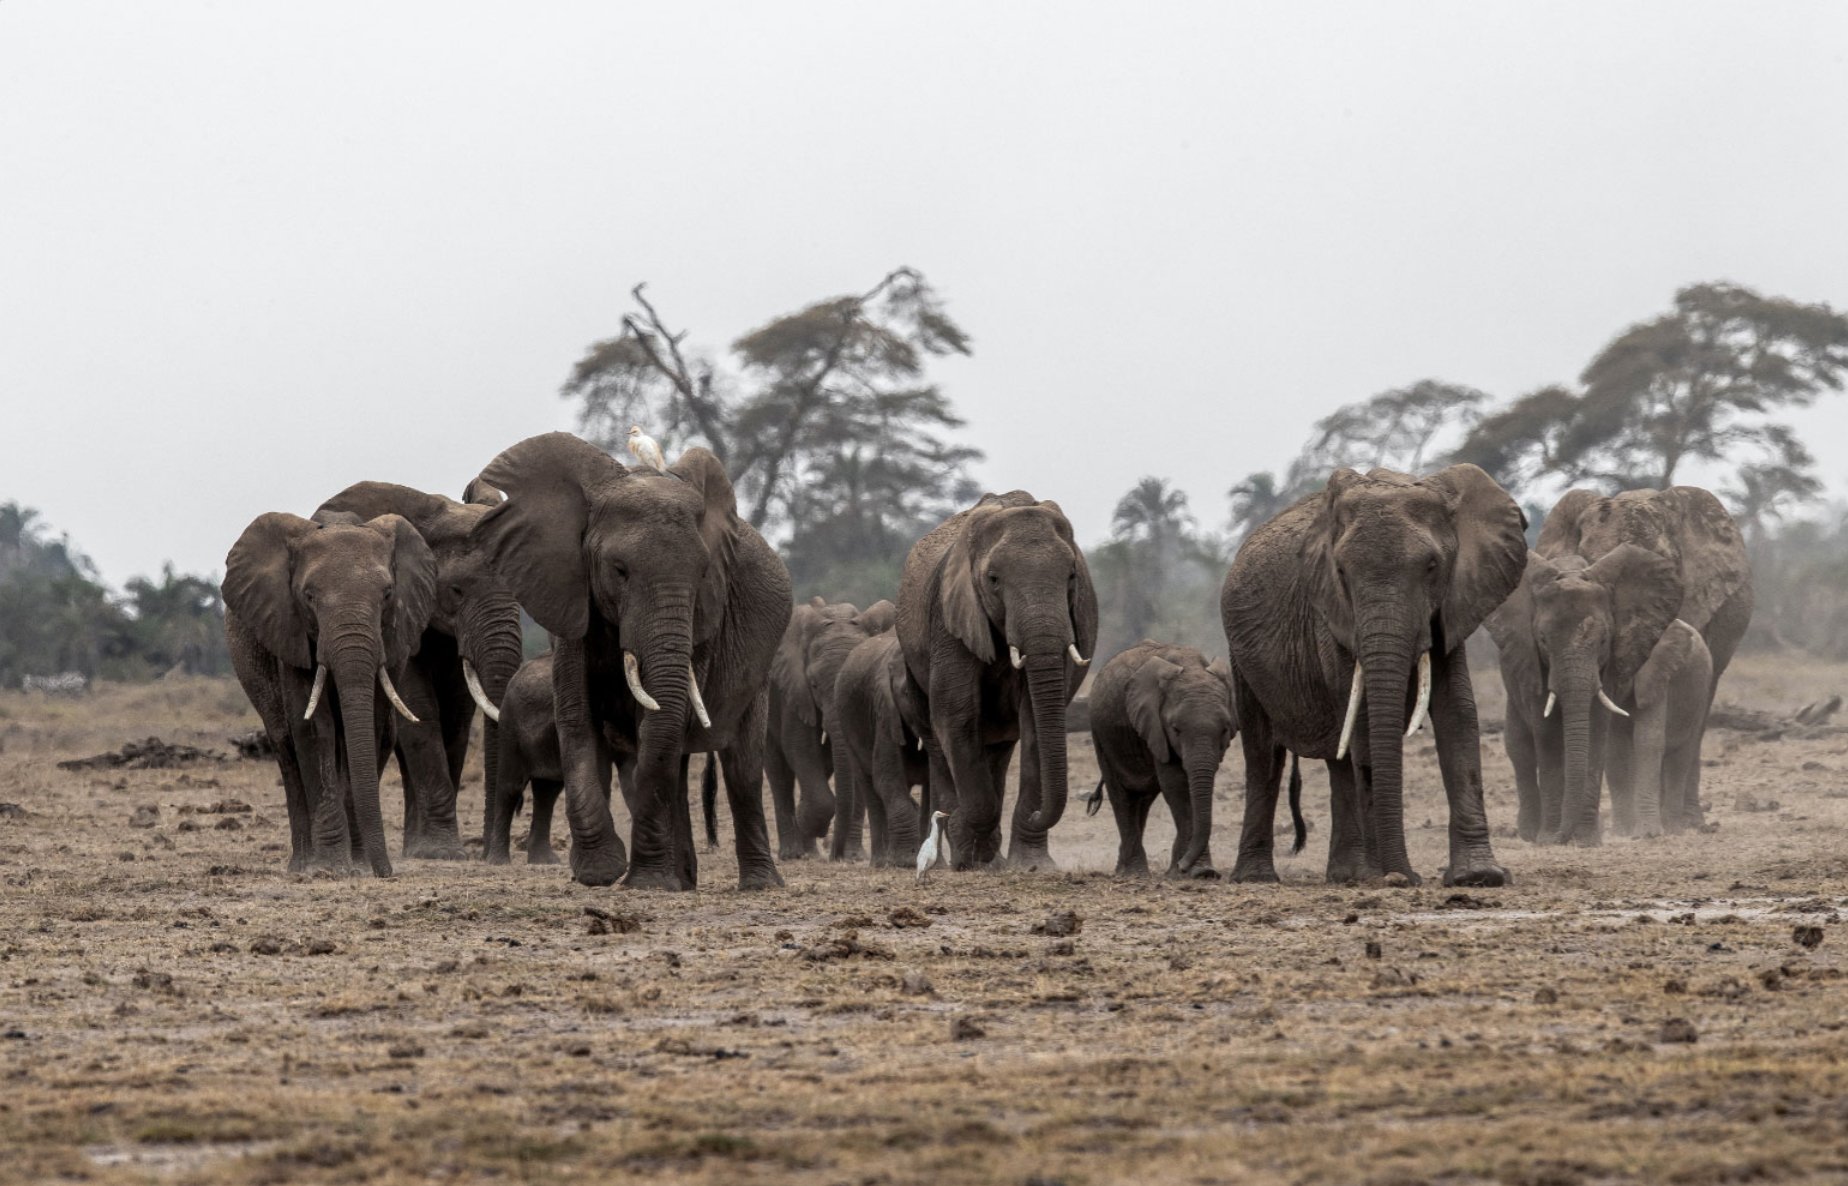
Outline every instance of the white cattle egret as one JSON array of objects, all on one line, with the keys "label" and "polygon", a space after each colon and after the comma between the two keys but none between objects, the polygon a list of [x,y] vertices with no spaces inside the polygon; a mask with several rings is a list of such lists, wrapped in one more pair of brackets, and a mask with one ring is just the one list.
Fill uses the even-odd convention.
[{"label": "white cattle egret", "polygon": [[627,446],[629,451],[638,463],[655,471],[664,474],[669,471],[662,451],[657,442],[645,433],[639,425],[635,425],[628,431]]},{"label": "white cattle egret", "polygon": [[929,835],[920,849],[917,860],[917,882],[922,883],[925,879],[926,873],[938,860],[942,847],[943,840],[941,821],[948,818],[948,813],[937,809],[932,814],[932,820]]}]

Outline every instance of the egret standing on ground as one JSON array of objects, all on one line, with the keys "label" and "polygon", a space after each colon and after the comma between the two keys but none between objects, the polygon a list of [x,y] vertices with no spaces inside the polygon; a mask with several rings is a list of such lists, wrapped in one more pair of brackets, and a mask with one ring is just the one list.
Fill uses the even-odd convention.
[{"label": "egret standing on ground", "polygon": [[628,433],[627,447],[629,451],[641,465],[663,474],[668,472],[663,452],[655,440],[643,432],[639,425],[633,425]]},{"label": "egret standing on ground", "polygon": [[928,836],[920,849],[917,860],[917,881],[921,884],[925,879],[927,871],[938,861],[941,852],[943,839],[941,821],[948,818],[948,813],[937,809],[932,814],[931,828]]}]

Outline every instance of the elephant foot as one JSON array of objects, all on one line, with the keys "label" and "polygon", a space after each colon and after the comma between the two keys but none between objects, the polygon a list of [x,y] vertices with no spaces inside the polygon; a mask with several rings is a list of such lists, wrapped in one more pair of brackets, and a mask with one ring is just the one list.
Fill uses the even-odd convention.
[{"label": "elephant foot", "polygon": [[527,854],[527,865],[557,865],[563,863],[552,848],[548,845],[543,847],[529,846]]},{"label": "elephant foot", "polygon": [[1557,833],[1551,838],[1550,843],[1562,846],[1590,847],[1600,847],[1602,843],[1600,835],[1595,831],[1564,831]]},{"label": "elephant foot", "polygon": [[1113,875],[1121,877],[1146,877],[1150,875],[1150,867],[1145,855],[1126,860],[1118,859]]},{"label": "elephant foot", "polygon": [[785,884],[784,880],[773,864],[765,863],[740,866],[739,887],[741,891],[751,892],[782,888]]},{"label": "elephant foot", "polygon": [[1026,848],[1016,845],[1011,847],[1005,862],[1006,868],[1022,871],[1054,871],[1058,868],[1047,847],[1036,847]]},{"label": "elephant foot", "polygon": [[1364,851],[1331,853],[1326,869],[1325,880],[1331,884],[1364,884],[1376,881],[1382,876],[1384,871],[1368,860]]},{"label": "elephant foot", "polygon": [[1210,881],[1217,881],[1222,879],[1220,873],[1208,862],[1203,860],[1190,867],[1174,870],[1174,875],[1188,879]]},{"label": "elephant foot", "polygon": [[811,859],[819,857],[819,851],[817,846],[811,842],[806,844],[798,843],[784,843],[779,845],[778,861],[791,861]]},{"label": "elephant foot", "polygon": [[651,890],[669,892],[690,892],[694,887],[673,870],[662,868],[644,868],[633,865],[623,879],[623,885],[632,890]]},{"label": "elephant foot", "polygon": [[1462,864],[1460,868],[1455,867],[1446,869],[1443,880],[1444,886],[1473,887],[1500,887],[1512,884],[1512,878],[1506,869],[1490,859],[1484,858]]},{"label": "elephant foot", "polygon": [[864,862],[866,858],[866,853],[863,847],[857,846],[851,846],[838,853],[830,853],[829,861],[855,863]]},{"label": "elephant foot", "polygon": [[1260,857],[1251,857],[1241,856],[1237,862],[1231,875],[1231,880],[1237,883],[1279,883],[1280,879],[1275,869],[1271,858],[1268,854]]},{"label": "elephant foot", "polygon": [[357,876],[361,871],[360,866],[345,852],[311,854],[303,863],[302,871],[312,875],[343,877]]},{"label": "elephant foot", "polygon": [[413,847],[405,849],[404,856],[411,859],[451,860],[458,861],[466,859],[466,854],[459,841],[442,841],[426,838]]},{"label": "elephant foot", "polygon": [[599,887],[613,885],[628,872],[627,862],[619,852],[592,852],[582,851],[581,846],[573,845],[570,861],[573,879],[583,885]]}]

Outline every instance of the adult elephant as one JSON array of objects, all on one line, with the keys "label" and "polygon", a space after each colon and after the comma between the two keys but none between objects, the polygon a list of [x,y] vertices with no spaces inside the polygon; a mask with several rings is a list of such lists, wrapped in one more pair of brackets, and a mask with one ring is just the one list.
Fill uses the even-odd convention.
[{"label": "adult elephant", "polygon": [[1084,676],[1097,637],[1098,607],[1088,568],[1060,506],[1018,490],[1002,495],[988,494],[923,537],[909,552],[901,577],[896,628],[909,674],[929,704],[932,805],[950,812],[949,831],[957,869],[965,869],[997,859],[1004,776],[1017,744],[1025,743],[1008,857],[1021,867],[1052,866],[1046,837],[1067,803],[1066,708]]},{"label": "adult elephant", "polygon": [[457,859],[463,857],[455,806],[477,707],[483,711],[484,840],[501,759],[498,707],[524,657],[520,609],[507,585],[498,578],[471,532],[492,504],[465,502],[391,483],[367,481],[353,484],[323,503],[316,515],[349,513],[365,519],[393,513],[409,521],[429,546],[436,562],[435,595],[430,621],[398,687],[420,722],[399,727],[395,751],[405,795],[403,850],[406,856]]},{"label": "adult elephant", "polygon": [[[1638,490],[1607,497],[1586,489],[1567,492],[1546,519],[1535,551],[1550,561],[1576,555],[1594,569],[1626,546],[1659,558],[1673,577],[1672,588],[1665,583],[1658,598],[1669,610],[1641,655],[1645,660],[1669,622],[1679,619],[1699,633],[1708,651],[1712,670],[1708,701],[1749,625],[1754,603],[1750,564],[1736,523],[1710,491],[1679,485],[1665,490]],[[1622,833],[1634,830],[1634,720],[1618,713],[1577,718],[1562,696],[1565,764],[1565,818],[1556,840],[1597,844],[1599,788],[1604,772],[1610,777],[1615,824]],[[1627,712],[1634,707],[1626,688],[1607,689],[1607,696]],[[1569,677],[1576,681],[1588,672],[1584,663],[1573,666]]]},{"label": "adult elephant", "polygon": [[768,697],[769,722],[765,762],[777,824],[781,860],[811,858],[838,812],[841,817],[829,855],[835,859],[860,856],[859,815],[853,811],[851,798],[837,807],[837,794],[828,784],[836,769],[829,721],[834,681],[846,656],[860,643],[892,625],[893,603],[884,600],[863,612],[850,602],[830,603],[818,597],[794,609],[770,668]]},{"label": "adult elephant", "polygon": [[322,867],[347,872],[357,848],[378,877],[392,875],[379,804],[379,773],[393,742],[393,709],[412,719],[394,687],[428,626],[434,595],[435,561],[423,538],[407,520],[393,514],[362,521],[346,514],[324,524],[280,512],[253,519],[227,555],[223,589],[227,642],[235,671],[276,749],[290,821],[292,870]]},{"label": "adult elephant", "polygon": [[[527,611],[554,636],[553,686],[575,880],[602,886],[623,878],[633,887],[691,890],[698,879],[686,784],[690,754],[717,750],[724,766],[742,889],[782,884],[771,853],[762,805],[765,686],[771,659],[791,614],[790,579],[779,557],[737,513],[734,492],[721,462],[705,449],[691,448],[665,473],[627,467],[569,432],[530,437],[500,454],[482,471],[481,480],[507,497],[483,516],[473,533]],[[633,751],[633,789],[625,782],[633,822],[630,850],[616,834],[608,803],[612,755]]]},{"label": "adult elephant", "polygon": [[[1324,490],[1301,500],[1252,533],[1240,549],[1222,586],[1221,611],[1230,650],[1246,771],[1246,806],[1235,880],[1275,881],[1271,833],[1286,751],[1328,762],[1333,820],[1327,878],[1339,882],[1396,874],[1415,884],[1403,832],[1402,741],[1431,717],[1450,811],[1446,884],[1501,885],[1509,876],[1493,854],[1482,797],[1478,724],[1464,641],[1518,584],[1526,555],[1525,518],[1514,500],[1479,467],[1461,463],[1420,479],[1383,469],[1334,471]],[[1196,819],[1193,845],[1181,863],[1190,868],[1203,854],[1208,830]]]}]

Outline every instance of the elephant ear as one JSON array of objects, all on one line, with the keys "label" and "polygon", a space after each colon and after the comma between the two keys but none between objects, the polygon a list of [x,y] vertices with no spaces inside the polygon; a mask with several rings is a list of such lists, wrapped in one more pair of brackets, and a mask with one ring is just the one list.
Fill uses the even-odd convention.
[{"label": "elephant ear", "polygon": [[1611,652],[1613,695],[1626,692],[1676,616],[1684,594],[1675,563],[1635,544],[1621,544],[1584,571],[1583,576],[1604,586],[1612,596],[1614,607]]},{"label": "elephant ear", "polygon": [[701,494],[704,504],[699,530],[709,556],[707,570],[698,595],[696,638],[702,640],[712,637],[720,627],[729,601],[730,573],[735,558],[737,539],[743,525],[737,514],[735,493],[724,467],[717,457],[705,448],[695,447],[685,451],[669,471],[679,476]]},{"label": "elephant ear", "polygon": [[856,625],[869,636],[881,634],[893,628],[896,622],[896,607],[892,601],[882,599],[858,614],[855,619]]},{"label": "elephant ear", "polygon": [[1702,636],[1685,621],[1678,619],[1671,623],[1635,677],[1634,696],[1638,708],[1648,708],[1660,702],[1671,693],[1679,677],[1697,662],[1704,670],[1708,681],[1711,677],[1711,655]]},{"label": "elephant ear", "polygon": [[492,506],[498,505],[504,500],[501,492],[495,489],[478,475],[465,486],[461,501],[465,504]]},{"label": "elephant ear", "polygon": [[904,715],[901,706],[905,694],[906,668],[895,640],[881,668],[882,678],[875,681],[875,726],[888,741],[902,749],[905,743]]},{"label": "elephant ear", "polygon": [[1674,502],[1680,510],[1680,574],[1685,598],[1678,616],[1698,631],[1750,580],[1750,570],[1740,532],[1734,519],[1712,493],[1699,487],[1677,486],[1657,496]]},{"label": "elephant ear", "polygon": [[1523,577],[1506,600],[1484,620],[1484,624],[1498,648],[1502,668],[1524,686],[1539,687],[1540,657],[1534,631],[1535,600],[1534,593],[1537,586],[1557,579],[1557,572],[1549,562],[1536,553],[1529,552]]},{"label": "elephant ear", "polygon": [[314,517],[320,522],[325,512],[349,512],[364,522],[389,514],[399,515],[409,520],[427,540],[434,524],[455,504],[449,499],[405,486],[387,482],[363,481],[351,485],[322,503]]},{"label": "elephant ear", "polygon": [[366,526],[384,536],[392,545],[393,597],[384,630],[387,663],[394,670],[418,650],[434,606],[436,565],[433,553],[421,534],[409,520],[399,515],[387,514],[368,521]]},{"label": "elephant ear", "polygon": [[1125,706],[1129,720],[1157,762],[1167,762],[1171,755],[1162,715],[1162,706],[1167,686],[1183,669],[1161,657],[1149,657],[1132,675],[1125,693]]},{"label": "elephant ear", "polygon": [[968,512],[961,529],[945,551],[939,564],[938,577],[939,602],[945,628],[982,663],[992,663],[996,657],[991,620],[983,604],[977,584],[979,577],[977,566],[978,536],[998,512],[999,504],[991,504],[986,500]]},{"label": "elephant ear", "polygon": [[1071,549],[1074,557],[1076,576],[1068,591],[1068,608],[1074,629],[1074,639],[1080,654],[1088,658],[1094,657],[1099,617],[1099,608],[1083,549],[1077,545],[1068,519],[1057,502],[1046,499],[1038,505],[1049,510],[1057,517],[1060,535]]},{"label": "elephant ear", "polygon": [[1424,480],[1444,492],[1452,509],[1458,545],[1449,585],[1439,611],[1444,653],[1456,650],[1519,585],[1528,555],[1525,514],[1512,497],[1482,469],[1470,463],[1454,464]]},{"label": "elephant ear", "polygon": [[268,652],[299,670],[313,668],[314,659],[306,622],[297,609],[292,582],[295,548],[300,539],[319,528],[314,522],[291,514],[274,512],[261,515],[250,523],[228,553],[222,591],[225,605],[251,632]]},{"label": "elephant ear", "polygon": [[1230,663],[1226,658],[1220,657],[1211,661],[1207,668],[1210,673],[1219,677],[1225,686],[1229,716],[1235,735],[1239,727],[1238,722],[1237,699]]},{"label": "elephant ear", "polygon": [[589,630],[589,567],[583,544],[588,518],[588,492],[599,484],[623,477],[626,471],[616,460],[570,433],[555,432],[526,439],[501,453],[482,471],[479,481],[506,494],[505,500],[484,515],[471,533],[526,611],[551,634],[574,640],[583,638]]},{"label": "elephant ear", "polygon": [[1551,557],[1562,554],[1579,554],[1581,545],[1580,521],[1584,513],[1604,497],[1597,492],[1587,489],[1574,489],[1564,494],[1544,521],[1535,549],[1543,556]]}]

